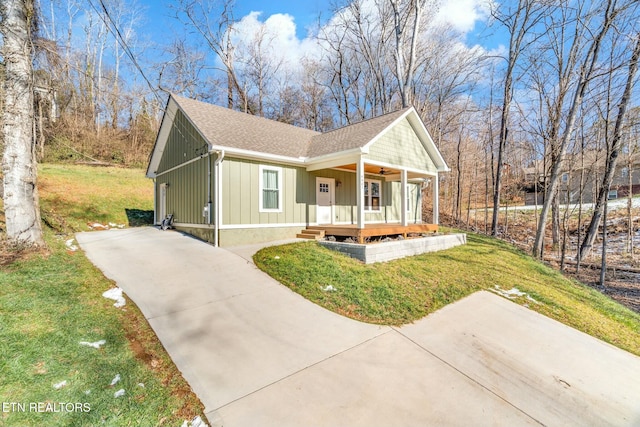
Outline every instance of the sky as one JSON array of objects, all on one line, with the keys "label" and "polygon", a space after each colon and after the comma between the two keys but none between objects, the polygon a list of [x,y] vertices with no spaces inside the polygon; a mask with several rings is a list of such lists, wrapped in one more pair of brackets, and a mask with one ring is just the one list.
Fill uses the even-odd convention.
[{"label": "sky", "polygon": [[[258,21],[265,22],[270,19],[276,19],[282,24],[288,20],[288,26],[295,25],[295,35],[300,42],[307,37],[309,30],[316,26],[319,18],[324,23],[332,16],[331,0],[236,0],[234,11],[236,19],[240,20],[255,12],[261,12],[255,15]],[[485,25],[488,12],[488,3],[494,0],[442,0],[439,19],[445,20],[466,35],[466,43],[470,45],[479,44],[486,45],[490,49],[496,48],[499,43],[486,37]],[[171,0],[139,0],[138,3],[146,9],[146,16],[145,30],[152,34],[161,35],[170,28],[178,29],[180,25],[172,18]],[[282,31],[290,31],[283,24]]]}]

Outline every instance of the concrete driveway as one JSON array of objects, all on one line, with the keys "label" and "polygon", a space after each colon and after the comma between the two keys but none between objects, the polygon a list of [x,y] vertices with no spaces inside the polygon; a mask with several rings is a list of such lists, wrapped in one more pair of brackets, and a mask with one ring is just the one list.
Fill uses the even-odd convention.
[{"label": "concrete driveway", "polygon": [[[347,319],[314,305],[269,277],[240,255],[171,231],[163,232],[151,227],[77,234],[77,239],[87,256],[139,306],[171,356],[205,406],[206,414],[212,426],[513,426],[536,425],[559,426],[640,426],[640,362],[639,358],[490,293],[480,291],[413,324],[399,328],[370,325]],[[235,251],[246,257],[247,248]]]}]

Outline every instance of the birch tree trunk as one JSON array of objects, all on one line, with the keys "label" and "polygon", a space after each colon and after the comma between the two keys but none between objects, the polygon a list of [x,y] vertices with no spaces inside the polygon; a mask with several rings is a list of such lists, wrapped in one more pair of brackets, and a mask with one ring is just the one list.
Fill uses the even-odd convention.
[{"label": "birch tree trunk", "polygon": [[35,147],[33,143],[33,125],[34,111],[31,28],[35,18],[34,0],[4,0],[0,6],[0,31],[4,39],[4,45],[2,51],[6,66],[5,87],[5,101],[3,115],[3,127],[4,149],[2,165],[4,191],[3,196],[7,236],[10,240],[38,246],[44,245],[39,209],[39,201],[37,187],[37,166],[35,158]]}]

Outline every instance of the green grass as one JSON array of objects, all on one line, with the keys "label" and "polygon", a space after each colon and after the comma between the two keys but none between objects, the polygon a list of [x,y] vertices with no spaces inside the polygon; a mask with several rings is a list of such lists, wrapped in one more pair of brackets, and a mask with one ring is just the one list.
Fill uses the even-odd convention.
[{"label": "green grass", "polygon": [[[566,278],[556,271],[542,264],[520,251],[501,241],[474,234],[468,234],[468,244],[451,249],[378,264],[365,265],[344,255],[324,248],[314,242],[297,243],[263,249],[253,257],[257,265],[274,278],[315,303],[346,316],[369,323],[399,325],[410,323],[450,303],[479,290],[499,287],[505,291],[515,287],[539,302],[535,304],[524,296],[516,298],[516,302],[635,354],[640,355],[640,315],[624,307],[593,289]],[[337,291],[323,291],[330,284]]]},{"label": "green grass", "polygon": [[[25,412],[17,406],[0,414],[0,426],[92,426],[97,425],[122,426],[179,425],[197,415],[202,415],[203,407],[180,374],[137,307],[127,297],[127,305],[120,309],[113,307],[114,301],[102,297],[102,293],[114,286],[86,258],[81,251],[68,251],[64,241],[71,238],[73,231],[87,229],[86,222],[120,222],[127,220],[125,209],[149,210],[152,198],[148,182],[140,178],[143,172],[122,169],[45,165],[41,169],[41,200],[45,217],[57,219],[54,228],[46,228],[45,237],[48,247],[46,251],[24,254],[16,261],[0,269],[0,402],[25,405]],[[38,402],[82,404],[83,411],[47,413],[30,411],[30,405]],[[107,340],[100,349],[80,345],[80,341],[93,342]],[[125,396],[114,398],[114,392],[125,389]],[[116,375],[120,375],[121,381],[114,385],[110,385]],[[59,389],[53,387],[62,381],[67,381],[67,385]],[[113,202],[104,201],[107,194]]]},{"label": "green grass", "polygon": [[89,229],[88,223],[98,223],[106,225],[112,223],[117,225],[134,226],[151,223],[153,216],[153,186],[151,180],[145,178],[143,170],[111,167],[100,167],[45,164],[40,166],[38,187],[40,192],[42,217],[45,223],[57,231],[84,231]]}]

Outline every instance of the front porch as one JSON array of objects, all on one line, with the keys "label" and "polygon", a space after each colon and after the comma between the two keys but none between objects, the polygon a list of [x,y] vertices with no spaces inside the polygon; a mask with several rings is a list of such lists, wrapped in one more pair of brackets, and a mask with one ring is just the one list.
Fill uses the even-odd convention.
[{"label": "front porch", "polygon": [[438,224],[412,224],[406,225],[385,223],[383,224],[367,224],[361,229],[356,224],[348,225],[328,225],[308,226],[309,235],[317,235],[343,237],[343,238],[350,237],[354,239],[360,244],[364,243],[366,238],[377,237],[391,235],[401,235],[406,238],[410,234],[414,233],[417,234],[434,233],[438,231]]}]

